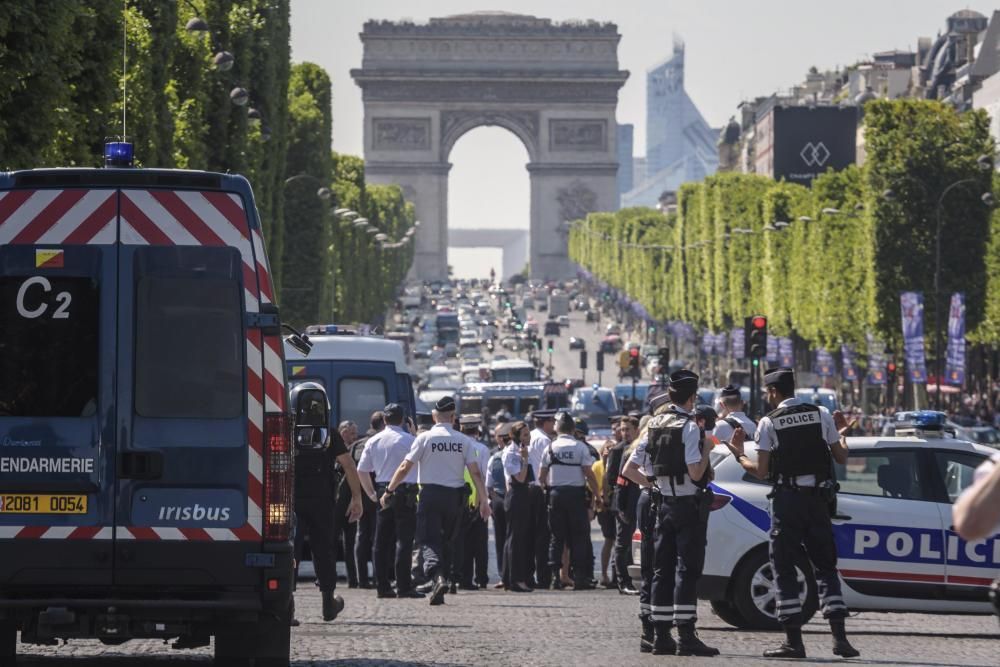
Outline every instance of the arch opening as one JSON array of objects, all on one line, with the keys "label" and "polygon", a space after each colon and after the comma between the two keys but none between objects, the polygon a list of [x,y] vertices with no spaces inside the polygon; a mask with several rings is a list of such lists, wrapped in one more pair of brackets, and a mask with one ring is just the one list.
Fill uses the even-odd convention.
[{"label": "arch opening", "polygon": [[[531,182],[526,168],[531,158],[524,141],[512,130],[496,125],[473,127],[458,134],[452,142],[447,158],[452,163],[448,183],[448,264],[455,278],[487,278],[492,268],[497,278],[505,280],[524,269],[530,258]],[[481,156],[490,156],[485,162]]]}]

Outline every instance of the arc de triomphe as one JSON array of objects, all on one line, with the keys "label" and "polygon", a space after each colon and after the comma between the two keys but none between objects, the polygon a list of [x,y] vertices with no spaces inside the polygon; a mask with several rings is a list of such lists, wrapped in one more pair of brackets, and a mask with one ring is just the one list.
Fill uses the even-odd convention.
[{"label": "arc de triomphe", "polygon": [[531,189],[530,220],[530,264],[533,278],[566,278],[574,273],[567,255],[567,222],[591,212],[617,210],[616,108],[619,90],[629,75],[618,67],[617,48],[620,36],[614,24],[590,22],[557,24],[548,19],[498,12],[485,12],[433,19],[426,23],[367,21],[360,36],[364,46],[362,67],[350,73],[363,92],[366,177],[372,183],[398,183],[414,204],[421,224],[417,234],[413,277],[438,280],[447,276],[447,194],[450,150],[463,134],[479,126],[492,125],[507,128],[523,142],[528,152]]}]

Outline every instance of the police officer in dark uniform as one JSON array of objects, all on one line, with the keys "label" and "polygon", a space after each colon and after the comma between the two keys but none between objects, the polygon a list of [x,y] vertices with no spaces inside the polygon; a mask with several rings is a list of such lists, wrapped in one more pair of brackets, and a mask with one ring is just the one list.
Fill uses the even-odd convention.
[{"label": "police officer in dark uniform", "polygon": [[535,480],[530,460],[530,431],[525,422],[520,421],[513,424],[510,431],[511,441],[503,451],[502,460],[507,487],[504,503],[507,527],[503,561],[502,579],[505,589],[512,592],[530,592],[534,589],[528,585],[531,563],[534,557],[530,486]]},{"label": "police officer in dark uniform", "polygon": [[572,416],[565,412],[560,412],[554,417],[557,436],[543,453],[541,464],[540,480],[549,493],[548,519],[551,537],[548,558],[548,563],[551,574],[551,588],[556,589],[564,588],[559,575],[564,546],[569,544],[575,590],[592,589],[593,560],[588,545],[590,529],[587,511],[588,507],[585,492],[588,486],[593,498],[598,495],[597,483],[592,468],[594,459],[587,446],[575,438],[575,424]]},{"label": "police officer in dark uniform", "polygon": [[631,540],[636,528],[636,508],[639,497],[638,487],[631,481],[620,473],[626,463],[625,453],[638,435],[638,418],[624,415],[619,422],[620,440],[612,450],[608,460],[608,483],[614,486],[614,506],[617,516],[614,555],[615,570],[617,587],[620,593],[634,596],[638,592],[628,573],[628,567],[632,562]]},{"label": "police officer in dark uniform", "polygon": [[[416,520],[417,486],[415,471],[410,473],[398,487],[389,508],[379,508],[376,523],[373,556],[377,598],[421,598],[425,596],[413,590],[410,570]],[[405,411],[401,405],[392,402],[383,409],[385,428],[369,438],[360,457],[359,468],[363,490],[377,508],[377,498],[385,491],[391,477],[410,450],[414,437],[404,426]],[[396,591],[390,587],[390,578],[396,581]]]},{"label": "police officer in dark uniform", "polygon": [[[292,387],[290,397],[296,418],[295,503],[297,524],[295,537],[296,563],[301,562],[305,536],[309,534],[312,557],[321,593],[323,617],[325,621],[333,621],[344,607],[343,598],[335,595],[336,581],[336,550],[334,538],[341,521],[355,522],[362,513],[360,482],[352,459],[338,431],[330,428],[328,422],[330,411],[325,391],[319,383],[305,382]],[[335,511],[336,467],[338,463],[343,467],[352,496],[344,518]]]},{"label": "police officer in dark uniform", "polygon": [[416,437],[408,453],[388,484],[380,502],[384,508],[388,505],[397,489],[412,469],[416,466],[420,492],[417,509],[417,539],[422,548],[425,576],[434,582],[429,601],[432,606],[443,604],[447,586],[445,576],[451,566],[450,541],[462,510],[465,482],[464,473],[467,468],[476,489],[480,514],[486,520],[490,514],[489,503],[473,444],[470,439],[453,429],[456,404],[451,395],[438,400],[433,411],[435,426]]},{"label": "police officer in dark uniform", "polygon": [[[660,494],[655,526],[654,565],[651,589],[651,618],[654,628],[653,653],[702,656],[718,656],[718,649],[704,645],[695,632],[697,616],[697,583],[703,568],[707,535],[708,506],[711,501],[707,485],[712,475],[709,456],[713,445],[698,426],[693,413],[698,387],[698,376],[686,369],[671,374],[668,390],[670,405],[661,405],[649,423],[644,445]],[[671,625],[677,626],[679,640],[675,643],[670,633]]]},{"label": "police officer in dark uniform", "polygon": [[771,504],[770,559],[775,572],[779,598],[777,604],[778,619],[786,632],[786,640],[779,648],[763,652],[765,657],[786,658],[806,658],[801,631],[802,617],[795,561],[804,548],[813,567],[824,618],[829,621],[833,637],[833,654],[845,657],[855,657],[861,654],[848,642],[844,621],[848,612],[842,597],[831,518],[831,508],[835,506],[837,488],[832,463],[847,464],[848,450],[844,433],[848,428],[845,417],[838,411],[833,416],[825,408],[802,402],[794,397],[795,384],[793,369],[783,367],[765,371],[764,382],[768,402],[775,409],[759,421],[756,436],[757,462],[753,462],[744,454],[742,429],[736,429],[729,447],[745,470],[772,483]]}]

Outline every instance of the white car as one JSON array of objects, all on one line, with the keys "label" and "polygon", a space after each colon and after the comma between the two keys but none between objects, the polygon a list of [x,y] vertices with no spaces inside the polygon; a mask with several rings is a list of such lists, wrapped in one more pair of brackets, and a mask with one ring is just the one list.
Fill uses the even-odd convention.
[{"label": "white car", "polygon": [[[987,614],[993,612],[987,596],[990,584],[1000,572],[1000,534],[970,543],[962,539],[952,530],[951,505],[962,490],[971,484],[974,470],[996,450],[955,439],[924,434],[919,437],[849,437],[850,458],[845,466],[835,465],[840,489],[833,523],[844,599],[851,611]],[[713,449],[715,499],[709,521],[706,557],[698,596],[711,602],[714,611],[723,621],[740,628],[776,629],[774,574],[768,560],[769,500],[770,485],[746,474],[724,446]],[[810,567],[803,562],[799,574],[805,620],[817,611],[816,585]],[[633,537],[634,560],[639,563],[639,531]],[[638,567],[630,566],[630,574],[638,579]]]}]

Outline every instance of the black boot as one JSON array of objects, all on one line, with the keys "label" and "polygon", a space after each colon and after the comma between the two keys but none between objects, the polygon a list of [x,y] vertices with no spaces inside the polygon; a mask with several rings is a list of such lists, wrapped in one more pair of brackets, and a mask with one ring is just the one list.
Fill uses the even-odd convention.
[{"label": "black boot", "polygon": [[763,653],[764,657],[777,658],[805,658],[806,654],[802,639],[801,628],[795,628],[785,627],[786,641],[779,648],[767,650]]},{"label": "black boot", "polygon": [[709,657],[719,655],[720,652],[718,648],[708,646],[701,641],[696,632],[694,622],[677,623],[679,641],[676,654],[680,656],[696,656]]},{"label": "black boot", "polygon": [[444,603],[444,598],[448,585],[443,576],[439,575],[435,578],[429,601],[430,606],[436,606]]},{"label": "black boot", "polygon": [[339,596],[335,596],[333,591],[321,591],[322,605],[322,613],[324,621],[332,621],[336,619],[338,615],[344,608],[345,604],[343,599]]},{"label": "black boot", "polygon": [[585,577],[581,579],[576,579],[574,582],[574,590],[592,590],[595,588],[593,583],[591,579]]},{"label": "black boot", "polygon": [[833,654],[846,658],[858,657],[861,653],[851,645],[847,638],[846,633],[845,622],[843,618],[830,619],[830,625],[833,637]]},{"label": "black boot", "polygon": [[677,645],[670,633],[672,624],[668,622],[654,622],[654,641],[652,651],[653,655],[674,655],[677,649]]},{"label": "black boot", "polygon": [[650,653],[653,651],[654,643],[654,625],[649,616],[640,616],[642,631],[640,642],[640,653]]}]

